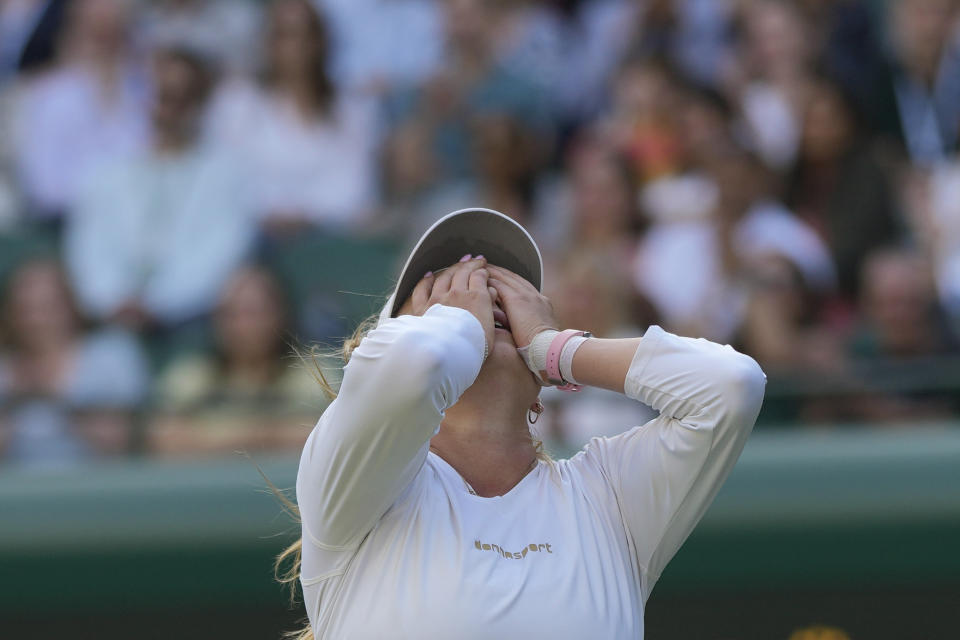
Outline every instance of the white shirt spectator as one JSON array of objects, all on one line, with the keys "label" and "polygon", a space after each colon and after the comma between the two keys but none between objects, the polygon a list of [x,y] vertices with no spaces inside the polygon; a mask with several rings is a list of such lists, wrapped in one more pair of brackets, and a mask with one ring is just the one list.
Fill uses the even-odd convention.
[{"label": "white shirt spectator", "polygon": [[128,301],[137,301],[156,318],[168,324],[190,319],[211,309],[230,273],[242,262],[253,240],[255,228],[244,191],[244,181],[231,160],[206,150],[196,150],[172,157],[147,156],[103,170],[86,187],[65,235],[65,256],[79,300],[86,311],[99,318],[109,316]]},{"label": "white shirt spectator", "polygon": [[0,85],[9,77],[15,74],[20,57],[49,2],[42,0],[7,0],[0,3]]},{"label": "white shirt spectator", "polygon": [[360,90],[419,85],[434,74],[442,63],[443,45],[443,28],[440,4],[427,0],[312,0],[317,8],[330,23],[333,34],[333,57],[334,75],[339,86]]},{"label": "white shirt spectator", "polygon": [[797,155],[800,143],[802,125],[787,96],[775,86],[762,82],[753,82],[746,87],[741,98],[741,107],[745,123],[756,151],[767,165],[778,170],[785,170],[790,167]]},{"label": "white shirt spectator", "polygon": [[[659,222],[650,229],[641,242],[635,263],[635,284],[651,301],[670,326],[685,328],[697,327],[713,340],[730,340],[742,320],[747,298],[735,274],[724,274],[721,264],[721,249],[717,226],[708,218],[691,218],[670,222]],[[744,266],[752,259],[775,254],[783,256],[798,268],[812,289],[827,290],[835,284],[835,268],[826,247],[813,230],[778,203],[761,201],[754,205],[734,227],[731,239],[734,251]]]},{"label": "white shirt spectator", "polygon": [[142,14],[141,25],[142,36],[148,47],[172,41],[186,42],[196,49],[210,54],[230,73],[251,71],[260,51],[249,43],[256,41],[262,14],[259,4],[246,0],[195,0],[190,2],[152,2],[145,6]]},{"label": "white shirt spectator", "polygon": [[223,88],[216,98],[209,119],[212,141],[233,150],[249,164],[248,169],[253,178],[251,197],[254,209],[262,219],[278,216],[294,216],[315,224],[348,228],[362,226],[374,211],[377,192],[376,182],[378,130],[375,105],[372,101],[353,96],[342,96],[336,99],[329,119],[307,121],[288,100],[239,83]]},{"label": "white shirt spectator", "polygon": [[83,67],[65,67],[48,73],[25,85],[19,93],[14,115],[15,155],[22,186],[29,204],[42,215],[55,215],[63,213],[74,205],[80,184],[103,163],[134,155],[146,146],[148,132],[145,104],[145,87],[137,73],[129,71],[120,75],[121,81],[110,96],[106,96],[94,75]]}]

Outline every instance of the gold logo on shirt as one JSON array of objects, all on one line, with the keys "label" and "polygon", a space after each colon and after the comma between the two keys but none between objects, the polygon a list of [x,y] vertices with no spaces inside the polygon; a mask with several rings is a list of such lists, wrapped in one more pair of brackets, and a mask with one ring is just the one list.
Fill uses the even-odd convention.
[{"label": "gold logo on shirt", "polygon": [[523,559],[530,553],[547,553],[552,554],[551,543],[531,543],[522,548],[520,552],[514,552],[508,551],[496,544],[484,543],[476,539],[474,545],[477,550],[486,551],[492,551],[498,554],[505,559]]}]

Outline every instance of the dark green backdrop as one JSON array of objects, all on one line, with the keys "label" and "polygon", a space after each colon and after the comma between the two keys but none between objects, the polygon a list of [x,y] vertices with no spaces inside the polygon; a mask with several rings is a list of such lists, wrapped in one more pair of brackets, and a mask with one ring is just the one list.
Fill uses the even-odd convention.
[{"label": "dark green backdrop", "polygon": [[[863,430],[755,433],[731,478],[702,523],[665,572],[648,605],[647,637],[657,639],[785,639],[796,626],[823,622],[846,628],[856,639],[954,639],[960,614],[960,429],[935,429],[877,432]],[[297,625],[302,612],[289,609],[284,591],[271,580],[271,560],[296,531],[248,459],[234,459],[191,463],[125,462],[56,475],[0,470],[0,639],[60,638],[193,638],[270,639]],[[292,486],[297,462],[293,457],[257,460],[279,486]]]}]

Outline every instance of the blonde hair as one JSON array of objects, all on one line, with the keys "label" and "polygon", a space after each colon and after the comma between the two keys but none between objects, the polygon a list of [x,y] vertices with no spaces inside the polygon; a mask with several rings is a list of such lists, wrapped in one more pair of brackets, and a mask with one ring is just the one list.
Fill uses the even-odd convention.
[{"label": "blonde hair", "polygon": [[[321,363],[332,356],[339,356],[344,364],[348,363],[353,352],[365,337],[378,324],[378,315],[373,315],[361,322],[350,337],[344,340],[339,350],[326,350],[314,345],[306,353],[298,351],[299,356],[304,365],[309,367],[314,378],[331,401],[336,397],[337,393],[325,374]],[[289,588],[292,603],[296,601],[296,593],[301,573],[302,536],[281,552],[276,558],[274,564],[274,574],[277,581]],[[264,476],[268,486],[294,520],[300,523],[300,513],[297,504],[286,495]],[[309,622],[303,629],[283,633],[285,640],[316,640]],[[552,463],[553,459],[545,449],[541,440],[535,438],[531,436],[538,460]]]}]

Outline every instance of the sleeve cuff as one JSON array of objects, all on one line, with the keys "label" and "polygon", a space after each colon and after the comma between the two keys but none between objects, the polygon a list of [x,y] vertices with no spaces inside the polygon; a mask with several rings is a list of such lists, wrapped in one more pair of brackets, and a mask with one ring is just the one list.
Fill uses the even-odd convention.
[{"label": "sleeve cuff", "polygon": [[625,378],[624,385],[624,394],[635,400],[639,400],[642,386],[642,378],[653,355],[657,352],[661,342],[666,333],[659,325],[650,325],[641,339]]}]

